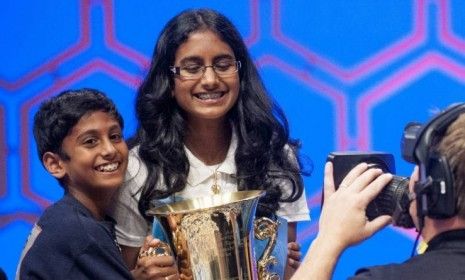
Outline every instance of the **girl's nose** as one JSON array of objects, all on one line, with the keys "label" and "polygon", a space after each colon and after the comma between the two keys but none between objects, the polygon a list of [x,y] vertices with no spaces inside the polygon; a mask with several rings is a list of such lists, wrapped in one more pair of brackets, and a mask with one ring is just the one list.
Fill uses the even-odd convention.
[{"label": "girl's nose", "polygon": [[111,157],[115,155],[116,151],[116,149],[114,145],[110,139],[107,139],[103,141],[102,146],[102,155],[105,157]]},{"label": "girl's nose", "polygon": [[215,69],[211,66],[207,67],[206,67],[204,72],[201,78],[201,82],[203,86],[212,87],[212,86],[216,86],[218,82],[218,76],[214,70]]}]

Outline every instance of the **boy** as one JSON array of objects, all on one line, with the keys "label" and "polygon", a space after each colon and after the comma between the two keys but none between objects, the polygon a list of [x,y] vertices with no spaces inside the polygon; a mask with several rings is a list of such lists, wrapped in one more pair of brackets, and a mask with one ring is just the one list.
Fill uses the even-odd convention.
[{"label": "boy", "polygon": [[33,228],[24,250],[18,268],[17,279],[132,279],[131,273],[124,264],[114,233],[114,221],[106,215],[106,210],[111,202],[112,195],[123,182],[127,165],[128,150],[122,134],[123,121],[114,104],[102,93],[94,89],[67,90],[42,104],[34,119],[34,136],[37,143],[38,154],[46,170],[57,179],[65,191],[64,197],[46,210]]}]

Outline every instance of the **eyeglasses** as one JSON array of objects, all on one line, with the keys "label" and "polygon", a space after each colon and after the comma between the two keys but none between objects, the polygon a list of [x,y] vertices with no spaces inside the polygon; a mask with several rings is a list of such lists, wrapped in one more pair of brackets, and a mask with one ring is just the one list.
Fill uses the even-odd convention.
[{"label": "eyeglasses", "polygon": [[168,69],[172,72],[177,75],[186,80],[194,80],[202,78],[207,68],[210,66],[219,77],[226,77],[231,76],[238,71],[241,67],[241,61],[228,60],[226,61],[220,61],[215,63],[211,65],[202,65],[194,64],[180,67],[172,66]]}]

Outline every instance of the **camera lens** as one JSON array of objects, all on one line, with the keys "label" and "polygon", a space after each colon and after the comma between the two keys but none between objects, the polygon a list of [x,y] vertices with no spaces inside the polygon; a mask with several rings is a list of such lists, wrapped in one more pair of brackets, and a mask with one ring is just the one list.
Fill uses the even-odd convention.
[{"label": "camera lens", "polygon": [[394,225],[409,228],[414,226],[408,211],[409,207],[409,196],[408,198],[409,190],[408,186],[409,184],[409,177],[393,176],[392,180],[371,203],[367,206],[366,213],[369,220],[372,220],[381,215],[389,215],[393,217],[394,221]]}]

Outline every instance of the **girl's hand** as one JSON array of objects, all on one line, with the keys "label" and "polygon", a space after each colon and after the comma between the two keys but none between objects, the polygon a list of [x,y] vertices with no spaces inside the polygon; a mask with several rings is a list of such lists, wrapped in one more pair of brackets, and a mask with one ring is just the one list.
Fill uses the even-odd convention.
[{"label": "girl's hand", "polygon": [[290,279],[291,277],[298,268],[300,266],[302,253],[301,255],[301,249],[299,244],[295,242],[289,242],[288,245],[288,249],[287,264],[285,270],[285,275],[284,279]]}]

